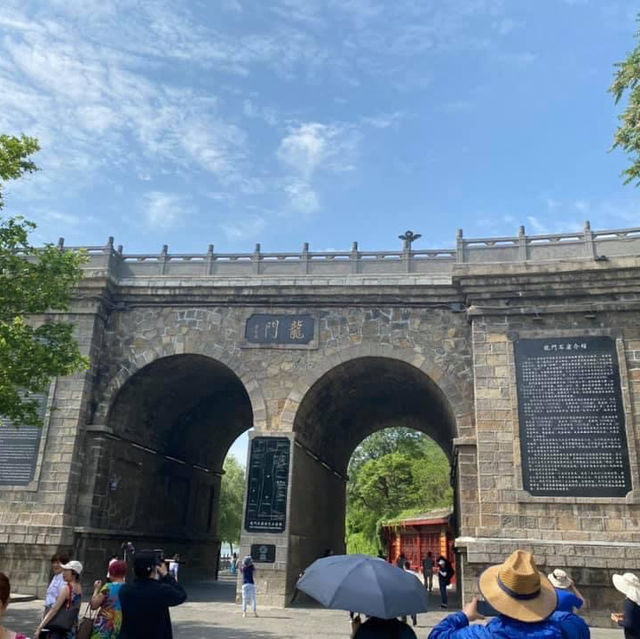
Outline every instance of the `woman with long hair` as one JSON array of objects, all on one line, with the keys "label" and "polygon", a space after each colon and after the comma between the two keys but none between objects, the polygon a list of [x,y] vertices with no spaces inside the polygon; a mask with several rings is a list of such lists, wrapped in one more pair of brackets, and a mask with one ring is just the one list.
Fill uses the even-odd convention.
[{"label": "woman with long hair", "polygon": [[[10,594],[10,582],[8,578],[4,573],[0,572],[0,620],[6,611],[9,604]],[[26,635],[14,632],[0,625],[0,637],[3,639],[28,639]]]},{"label": "woman with long hair", "polygon": [[[73,611],[70,615],[75,615],[76,622],[82,598],[82,587],[80,583],[80,576],[83,570],[82,564],[78,561],[73,560],[61,566],[63,573],[65,583],[58,596],[56,601],[38,626],[34,634],[36,639],[40,636],[41,631],[46,628],[51,621],[55,618],[58,612],[65,608],[69,611]],[[76,628],[75,622],[71,630],[63,632],[59,631],[52,631],[47,634],[47,639],[74,639]]]},{"label": "woman with long hair", "polygon": [[255,567],[252,559],[250,556],[246,556],[243,561],[242,568],[241,567],[243,581],[242,590],[242,608],[243,616],[246,617],[247,606],[251,604],[254,616],[257,617],[257,610],[256,587],[254,578],[255,574]]}]

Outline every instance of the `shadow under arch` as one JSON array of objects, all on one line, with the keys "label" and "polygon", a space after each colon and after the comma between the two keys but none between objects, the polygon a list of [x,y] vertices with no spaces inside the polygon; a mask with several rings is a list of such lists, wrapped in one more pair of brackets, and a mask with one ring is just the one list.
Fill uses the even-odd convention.
[{"label": "shadow under arch", "polygon": [[[85,451],[85,465],[79,503],[81,521],[88,522],[89,529],[103,531],[100,539],[90,539],[93,550],[102,549],[105,559],[119,548],[123,536],[139,547],[163,548],[169,553],[179,552],[186,563],[185,572],[200,576],[214,575],[219,547],[216,531],[223,462],[230,447],[237,437],[252,426],[253,414],[249,394],[239,377],[225,364],[201,354],[182,354],[159,358],[136,371],[118,390],[107,413],[105,434],[88,438]],[[100,561],[99,553],[95,552],[84,561]]]},{"label": "shadow under arch", "polygon": [[358,444],[375,432],[393,426],[406,426],[425,433],[439,444],[452,462],[452,445],[458,431],[453,409],[440,387],[423,371],[403,360],[376,356],[366,356],[345,361],[326,372],[310,387],[300,402],[293,423],[296,446],[292,468],[289,554],[287,588],[292,592],[297,575],[328,548],[339,554],[345,551],[345,521],[347,469],[350,458]]}]

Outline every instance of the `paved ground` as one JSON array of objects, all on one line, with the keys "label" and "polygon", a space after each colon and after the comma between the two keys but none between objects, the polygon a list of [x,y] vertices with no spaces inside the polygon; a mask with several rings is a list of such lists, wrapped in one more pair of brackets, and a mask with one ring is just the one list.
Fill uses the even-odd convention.
[{"label": "paved ground", "polygon": [[[327,610],[302,601],[290,608],[284,609],[258,607],[259,618],[248,617],[243,619],[239,605],[235,603],[235,582],[227,577],[216,583],[204,583],[192,584],[187,587],[189,598],[188,602],[172,610],[175,639],[322,639],[330,638],[345,639],[349,638],[350,626],[347,612]],[[3,620],[7,627],[25,632],[30,636],[38,622],[42,607],[42,600],[12,604]],[[442,617],[443,613],[438,607],[439,601],[433,596],[433,611],[419,616],[416,631],[418,639],[426,639],[431,629]],[[623,639],[622,631],[613,629],[592,629],[592,638],[597,639]]]}]

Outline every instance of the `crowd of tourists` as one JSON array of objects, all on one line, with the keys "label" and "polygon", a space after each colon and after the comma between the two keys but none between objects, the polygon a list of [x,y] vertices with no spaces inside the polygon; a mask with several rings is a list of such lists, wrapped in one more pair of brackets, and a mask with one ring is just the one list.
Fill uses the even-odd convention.
[{"label": "crowd of tourists", "polygon": [[[153,551],[135,551],[130,547],[124,554],[126,560],[114,556],[109,561],[106,581],[98,580],[94,582],[91,597],[86,600],[86,606],[83,617],[81,609],[84,594],[81,583],[83,564],[63,554],[55,554],[51,560],[53,576],[47,590],[42,619],[33,632],[32,639],[171,639],[172,632],[169,608],[183,603],[188,597],[176,578],[178,559],[166,561]],[[0,571],[0,619],[6,610],[9,603],[11,589],[8,577]],[[26,634],[16,633],[0,626],[0,639],[28,639]],[[127,584],[127,575],[130,569],[133,575]]]},{"label": "crowd of tourists", "polygon": [[[589,639],[590,631],[586,621],[575,612],[584,606],[585,600],[567,573],[558,568],[546,576],[538,570],[532,554],[518,549],[501,564],[489,567],[481,575],[478,582],[479,595],[466,604],[461,611],[448,615],[430,631],[429,639],[568,639]],[[625,596],[621,612],[611,613],[611,620],[623,629],[625,639],[640,639],[640,579],[632,573],[613,574],[613,586]],[[416,639],[415,633],[404,618],[385,619],[370,617],[366,622],[354,625],[352,639]],[[424,572],[425,586],[430,590],[432,586],[431,574],[445,568],[429,557],[426,566],[434,570]],[[492,617],[488,623],[476,624],[472,622],[485,620],[485,615]],[[405,564],[405,570],[411,569]]]},{"label": "crowd of tourists", "polygon": [[[169,608],[183,603],[188,596],[170,571],[169,564],[152,551],[140,551],[127,557],[128,561],[113,557],[109,562],[106,582],[96,581],[84,617],[79,618],[83,593],[81,582],[83,565],[65,555],[54,555],[51,562],[53,577],[47,590],[42,620],[33,633],[33,638],[60,639],[171,639],[172,633]],[[565,570],[557,569],[546,575],[539,571],[530,552],[518,549],[502,563],[487,568],[478,579],[478,594],[458,612],[448,615],[430,631],[430,639],[589,639],[590,631],[586,621],[575,612],[585,605],[585,600]],[[613,586],[625,596],[621,612],[611,613],[611,619],[623,629],[625,639],[640,639],[640,579],[632,573],[613,574]],[[358,617],[353,626],[352,639],[416,639],[415,633],[404,618],[385,619],[372,616],[362,623]],[[251,558],[246,556],[238,568],[243,575],[242,610],[245,617],[249,606],[256,617],[255,567]],[[428,555],[423,566],[432,569],[424,574],[424,585],[430,590],[433,584],[430,575],[443,573],[443,584],[453,569]],[[9,604],[11,589],[8,577],[0,571],[0,623]],[[27,635],[9,630],[0,625],[0,639],[28,639]],[[410,563],[405,559],[401,567],[419,579],[418,573],[412,571]],[[126,582],[129,565],[133,567],[134,579]],[[489,623],[472,624],[490,617]],[[418,621],[412,614],[413,626]]]}]

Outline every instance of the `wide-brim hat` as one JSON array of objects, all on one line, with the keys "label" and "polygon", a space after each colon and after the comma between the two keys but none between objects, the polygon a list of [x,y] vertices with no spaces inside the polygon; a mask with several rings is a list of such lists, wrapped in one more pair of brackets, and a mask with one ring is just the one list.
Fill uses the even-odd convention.
[{"label": "wide-brim hat", "polygon": [[76,574],[81,575],[83,571],[83,566],[81,562],[74,560],[72,560],[65,564],[61,564],[61,569],[74,571]]},{"label": "wide-brim hat", "polygon": [[625,573],[623,574],[614,574],[612,578],[613,584],[616,589],[624,594],[628,598],[640,606],[640,580],[634,573]]},{"label": "wide-brim hat", "polygon": [[557,604],[557,593],[547,577],[538,570],[531,553],[521,550],[517,550],[502,564],[490,567],[483,572],[479,579],[479,589],[484,598],[500,613],[514,619],[529,623],[539,622],[547,618],[555,611]]},{"label": "wide-brim hat", "polygon": [[570,588],[573,584],[573,580],[569,577],[565,571],[560,569],[556,569],[551,573],[547,575],[549,580],[555,588],[566,589]]}]

